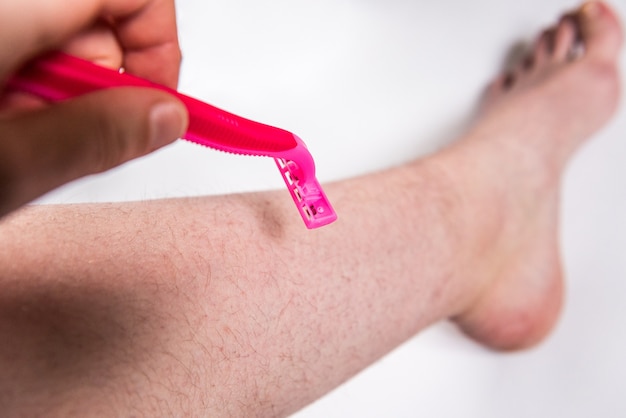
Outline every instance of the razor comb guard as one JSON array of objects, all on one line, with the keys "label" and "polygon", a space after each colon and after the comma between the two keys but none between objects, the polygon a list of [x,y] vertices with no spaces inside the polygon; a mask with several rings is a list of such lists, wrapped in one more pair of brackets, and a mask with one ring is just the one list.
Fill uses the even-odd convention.
[{"label": "razor comb guard", "polygon": [[190,97],[169,88],[129,74],[102,67],[85,60],[59,52],[52,52],[29,63],[10,79],[7,85],[9,89],[30,93],[49,101],[60,101],[106,88],[129,86],[155,88],[165,91],[175,96],[185,104],[189,113],[189,128],[182,138],[217,150],[243,155],[266,156],[274,158],[283,179],[307,227],[311,229],[326,225],[337,219],[334,211],[315,176],[315,167],[313,159],[302,140],[292,133],[285,130],[246,119]]}]

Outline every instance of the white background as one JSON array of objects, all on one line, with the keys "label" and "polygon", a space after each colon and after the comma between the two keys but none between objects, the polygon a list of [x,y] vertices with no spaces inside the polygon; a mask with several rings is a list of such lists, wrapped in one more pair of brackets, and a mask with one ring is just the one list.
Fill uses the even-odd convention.
[{"label": "white background", "polygon": [[[184,59],[180,90],[238,114],[293,131],[306,141],[316,160],[320,181],[335,180],[393,165],[426,153],[455,138],[471,118],[484,86],[501,67],[513,43],[532,40],[537,32],[577,3],[565,0],[312,0],[231,0],[225,1],[179,0],[178,15]],[[565,179],[562,225],[563,257],[568,278],[567,301],[563,316],[554,334],[539,348],[523,353],[505,355],[488,352],[459,335],[451,325],[443,324],[429,329],[317,403],[296,414],[296,418],[335,417],[626,417],[626,106],[617,116],[574,160]],[[271,159],[229,156],[180,141],[146,158],[128,164],[112,172],[70,184],[41,200],[47,202],[131,200],[219,193],[284,187]],[[613,0],[615,6],[626,16],[626,0]]]}]

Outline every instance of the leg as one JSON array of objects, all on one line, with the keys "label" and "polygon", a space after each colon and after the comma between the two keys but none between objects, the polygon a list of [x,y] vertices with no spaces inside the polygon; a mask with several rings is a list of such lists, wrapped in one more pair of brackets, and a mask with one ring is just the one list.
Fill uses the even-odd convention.
[{"label": "leg", "polygon": [[[513,348],[534,344],[551,328],[558,315],[562,294],[562,282],[557,241],[559,190],[561,174],[573,152],[600,127],[604,125],[617,107],[620,87],[616,61],[622,42],[622,34],[614,14],[603,3],[589,2],[575,13],[565,15],[557,26],[546,31],[538,38],[531,54],[522,61],[512,76],[508,74],[496,80],[490,87],[482,116],[468,139],[457,144],[453,152],[469,162],[461,149],[480,154],[471,164],[481,168],[477,178],[468,177],[469,181],[490,184],[486,176],[501,180],[493,191],[511,199],[501,225],[502,237],[510,245],[498,247],[494,286],[482,294],[475,307],[456,319],[467,333],[483,342],[498,348]],[[506,167],[494,161],[508,155],[517,162]],[[582,47],[586,50],[582,57],[571,56]],[[490,150],[482,151],[488,143]]]},{"label": "leg", "polygon": [[[0,345],[0,408],[9,415],[129,415],[228,416],[275,416],[288,414],[332,389],[428,325],[453,317],[468,334],[492,347],[509,349],[530,346],[547,334],[558,314],[562,289],[556,239],[559,172],[574,149],[607,120],[617,103],[616,55],[621,41],[620,29],[610,10],[594,2],[559,24],[551,49],[540,39],[533,55],[533,65],[520,68],[512,81],[495,83],[483,115],[466,137],[433,157],[384,172],[330,185],[328,191],[343,219],[318,231],[306,232],[282,192],[131,204],[31,208],[5,221],[0,232],[0,338],[8,343]],[[561,54],[571,46],[579,30],[586,47],[585,55],[573,62]]]}]

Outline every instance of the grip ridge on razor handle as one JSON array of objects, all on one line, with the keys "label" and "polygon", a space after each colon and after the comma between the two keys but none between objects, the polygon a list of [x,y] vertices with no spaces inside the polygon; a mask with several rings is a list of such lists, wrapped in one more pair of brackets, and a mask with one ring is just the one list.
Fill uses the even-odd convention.
[{"label": "grip ridge on razor handle", "polygon": [[135,76],[99,66],[88,61],[59,52],[53,52],[30,62],[9,80],[7,84],[8,89],[30,93],[50,101],[59,101],[107,88],[128,86],[157,88],[175,96],[183,102],[189,111],[189,127],[183,139],[223,151],[245,155],[267,156],[275,158],[282,176],[306,225],[310,229],[325,225],[335,220],[336,215],[315,177],[315,167],[311,156],[303,142],[296,136],[286,130],[252,121],[210,105],[166,87]]},{"label": "grip ridge on razor handle", "polygon": [[7,83],[10,88],[25,91],[51,101],[60,101],[106,88],[127,86],[157,88],[175,96],[185,104],[189,112],[190,117],[188,130],[183,137],[188,140],[220,150],[250,155],[263,155],[268,152],[278,152],[287,150],[296,146],[291,133],[278,128],[252,121],[205,103],[166,87],[132,75],[96,65],[88,61],[59,52],[54,52],[29,63]]}]

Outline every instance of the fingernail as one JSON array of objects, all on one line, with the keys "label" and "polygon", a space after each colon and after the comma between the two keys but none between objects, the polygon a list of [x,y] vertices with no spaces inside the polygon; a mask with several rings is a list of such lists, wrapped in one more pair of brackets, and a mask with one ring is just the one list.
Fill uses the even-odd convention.
[{"label": "fingernail", "polygon": [[590,18],[595,18],[599,16],[601,12],[601,7],[599,3],[594,1],[587,3],[583,5],[581,10],[583,14]]},{"label": "fingernail", "polygon": [[157,104],[151,109],[150,116],[150,126],[151,144],[153,149],[158,148],[170,143],[179,138],[185,133],[187,126],[187,121],[188,117],[183,105],[171,102]]}]

